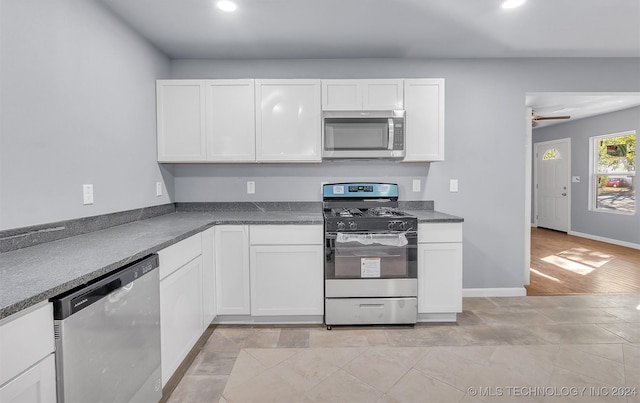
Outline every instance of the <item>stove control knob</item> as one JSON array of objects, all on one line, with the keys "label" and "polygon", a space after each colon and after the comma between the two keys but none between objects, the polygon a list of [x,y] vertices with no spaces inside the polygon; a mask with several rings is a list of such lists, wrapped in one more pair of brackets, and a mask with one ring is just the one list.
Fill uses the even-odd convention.
[{"label": "stove control knob", "polygon": [[356,230],[357,228],[357,223],[355,222],[349,222],[349,229],[352,230]]},{"label": "stove control knob", "polygon": [[337,225],[337,229],[340,230],[344,230],[345,228],[345,223],[343,222],[338,222]]},{"label": "stove control knob", "polygon": [[395,225],[396,223],[392,221],[390,221],[387,226],[388,230],[393,230],[395,229]]},{"label": "stove control knob", "polygon": [[399,222],[399,230],[404,231],[406,228],[407,223],[403,221],[401,222]]}]

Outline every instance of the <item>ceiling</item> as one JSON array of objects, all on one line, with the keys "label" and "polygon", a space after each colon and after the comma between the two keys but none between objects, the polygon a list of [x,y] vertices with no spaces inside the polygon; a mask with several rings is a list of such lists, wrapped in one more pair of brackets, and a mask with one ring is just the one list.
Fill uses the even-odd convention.
[{"label": "ceiling", "polygon": [[534,115],[545,116],[570,116],[570,120],[546,120],[537,122],[537,128],[547,127],[551,125],[564,123],[619,110],[640,106],[640,93],[563,93],[549,92],[547,93],[528,93],[526,97],[526,106],[531,107]]},{"label": "ceiling", "polygon": [[[215,0],[98,0],[141,35],[172,59],[307,59],[374,58],[414,59],[435,58],[612,57],[640,57],[640,0],[529,0],[521,7],[509,10],[500,8],[501,0],[235,0],[239,8],[231,14],[215,8]],[[638,94],[574,94],[539,93],[528,94],[526,102],[537,115],[571,115],[571,120],[640,105]],[[538,128],[569,121],[565,120],[539,122]]]},{"label": "ceiling", "polygon": [[235,0],[239,8],[234,13],[226,13],[216,8],[214,0],[99,0],[172,59],[395,58],[598,57],[640,57],[640,0],[530,0],[517,9],[501,9],[499,0]]}]

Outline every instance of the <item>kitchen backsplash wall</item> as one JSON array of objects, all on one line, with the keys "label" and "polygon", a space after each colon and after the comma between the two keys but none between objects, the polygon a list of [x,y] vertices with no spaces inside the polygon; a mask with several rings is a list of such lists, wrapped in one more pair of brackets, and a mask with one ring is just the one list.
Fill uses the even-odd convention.
[{"label": "kitchen backsplash wall", "polygon": [[[173,60],[171,78],[445,78],[445,160],[428,164],[367,164],[346,163],[342,166],[332,166],[328,163],[284,166],[255,165],[237,166],[175,166],[176,199],[238,197],[242,200],[258,200],[259,195],[270,201],[279,193],[301,200],[318,200],[320,182],[326,179],[333,180],[378,178],[398,181],[402,189],[401,198],[411,195],[411,179],[421,177],[423,200],[434,200],[436,210],[464,217],[464,288],[502,288],[522,293],[529,269],[528,255],[530,226],[529,187],[530,154],[531,140],[526,137],[527,118],[524,98],[528,92],[591,92],[640,91],[638,76],[638,59],[555,59],[438,59],[424,60],[380,59],[321,60]],[[256,196],[247,196],[246,180],[256,180]],[[458,180],[458,192],[450,192],[451,179]],[[286,179],[287,189],[274,189],[281,179]]]},{"label": "kitchen backsplash wall", "polygon": [[[399,200],[425,200],[429,197],[424,192],[430,164],[412,164],[387,161],[369,160],[371,161],[331,161],[318,164],[184,164],[174,166],[174,176],[176,193],[175,202],[244,201],[322,201],[321,184],[325,182],[330,183],[356,181],[365,181],[399,183]],[[247,194],[247,181],[255,181],[255,194]],[[413,180],[420,181],[420,191],[413,192]]]}]

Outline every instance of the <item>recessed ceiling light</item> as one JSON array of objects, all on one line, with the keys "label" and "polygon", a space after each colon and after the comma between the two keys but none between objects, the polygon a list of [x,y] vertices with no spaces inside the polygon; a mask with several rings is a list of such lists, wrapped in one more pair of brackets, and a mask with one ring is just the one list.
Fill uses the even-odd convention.
[{"label": "recessed ceiling light", "polygon": [[501,7],[505,9],[509,9],[518,7],[522,5],[527,1],[525,0],[506,0],[502,2]]},{"label": "recessed ceiling light", "polygon": [[229,0],[221,0],[216,2],[216,6],[221,10],[228,12],[231,12],[236,10],[237,9],[237,5],[233,2]]}]

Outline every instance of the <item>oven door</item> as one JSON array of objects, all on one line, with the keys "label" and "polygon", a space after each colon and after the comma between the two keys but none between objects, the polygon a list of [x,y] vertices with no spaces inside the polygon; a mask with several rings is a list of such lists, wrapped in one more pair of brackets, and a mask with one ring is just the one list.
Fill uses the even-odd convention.
[{"label": "oven door", "polygon": [[390,279],[417,278],[417,231],[407,232],[328,232],[325,236],[325,276],[326,280],[341,279]]}]

